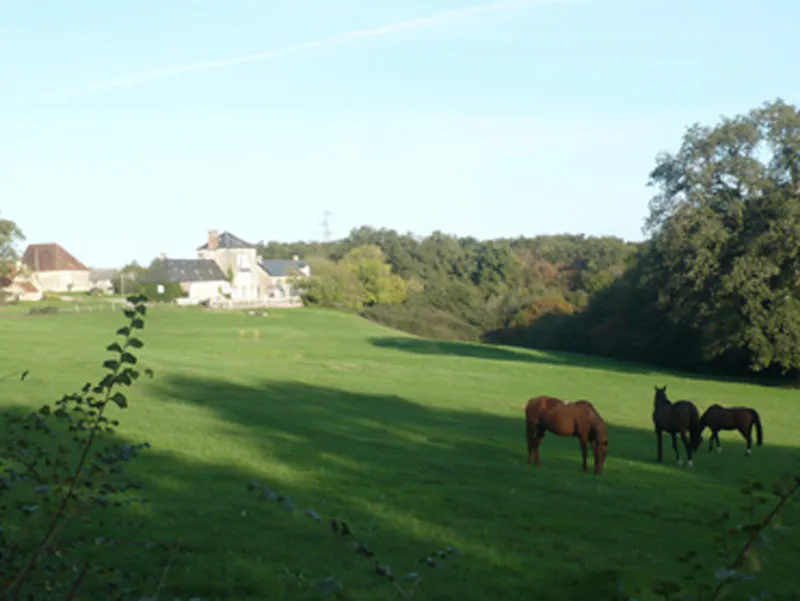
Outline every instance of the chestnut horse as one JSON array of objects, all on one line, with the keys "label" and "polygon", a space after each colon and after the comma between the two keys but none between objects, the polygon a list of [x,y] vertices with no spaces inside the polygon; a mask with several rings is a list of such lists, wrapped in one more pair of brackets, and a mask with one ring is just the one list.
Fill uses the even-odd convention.
[{"label": "chestnut horse", "polygon": [[721,452],[721,443],[718,436],[719,430],[738,430],[746,440],[746,449],[745,453],[748,457],[752,451],[752,430],[755,425],[757,437],[757,444],[762,447],[763,441],[763,431],[760,417],[755,409],[744,407],[725,407],[715,404],[707,408],[700,420],[701,433],[707,426],[711,431],[711,437],[709,443],[709,452],[716,440],[717,452]]},{"label": "chestnut horse", "polygon": [[544,436],[547,431],[562,437],[578,437],[582,456],[582,468],[584,472],[588,472],[587,461],[587,443],[591,443],[593,449],[595,473],[602,474],[608,446],[606,424],[590,401],[582,400],[571,403],[553,399],[555,401],[548,410],[540,414],[533,439],[529,438],[529,465],[531,445],[534,453],[536,465],[541,465],[539,454],[539,447]]},{"label": "chestnut horse", "polygon": [[662,432],[670,433],[672,440],[672,445],[678,465],[682,465],[677,443],[677,435],[680,434],[686,452],[689,467],[693,466],[692,452],[699,448],[702,441],[699,411],[694,403],[688,400],[680,400],[673,403],[666,396],[666,386],[660,388],[655,385],[654,410],[652,415],[657,441],[657,461],[663,462],[662,445]]},{"label": "chestnut horse", "polygon": [[539,424],[544,415],[557,405],[563,404],[565,402],[552,396],[539,396],[529,399],[524,407],[526,422],[526,434],[528,450],[528,465],[532,464],[534,450],[536,453],[536,463],[540,466],[540,461],[538,455],[538,445],[536,441]]}]

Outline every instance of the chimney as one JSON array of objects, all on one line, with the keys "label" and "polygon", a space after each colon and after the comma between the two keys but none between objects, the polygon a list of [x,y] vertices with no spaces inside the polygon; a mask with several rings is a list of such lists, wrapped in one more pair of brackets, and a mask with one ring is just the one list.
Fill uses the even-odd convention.
[{"label": "chimney", "polygon": [[214,250],[218,248],[218,230],[208,230],[208,250]]},{"label": "chimney", "polygon": [[292,257],[292,261],[297,262],[299,261],[299,256],[296,254],[295,253]]}]

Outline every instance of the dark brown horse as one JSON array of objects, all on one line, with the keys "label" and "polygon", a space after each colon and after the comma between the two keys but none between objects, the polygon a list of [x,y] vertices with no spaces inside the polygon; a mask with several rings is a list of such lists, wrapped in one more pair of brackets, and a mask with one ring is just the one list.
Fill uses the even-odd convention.
[{"label": "dark brown horse", "polygon": [[668,400],[666,393],[666,386],[660,388],[655,386],[654,409],[652,416],[657,440],[657,458],[658,462],[663,462],[662,443],[662,433],[665,432],[671,435],[673,448],[678,465],[682,465],[677,443],[677,435],[680,434],[686,453],[689,467],[693,466],[692,452],[697,450],[702,442],[699,410],[694,403],[688,400],[680,400],[673,403]]},{"label": "dark brown horse", "polygon": [[714,441],[716,441],[717,452],[721,452],[721,443],[718,436],[719,430],[738,430],[746,440],[746,449],[745,453],[748,457],[752,451],[752,430],[755,425],[757,437],[757,444],[762,447],[763,441],[763,431],[760,417],[755,409],[744,407],[725,407],[715,404],[707,408],[700,419],[701,431],[708,427],[711,431],[711,437],[709,443],[709,452],[713,447]]},{"label": "dark brown horse", "polygon": [[[546,432],[549,431],[558,436],[578,438],[582,456],[582,469],[587,473],[587,443],[591,444],[594,456],[595,473],[602,474],[608,446],[606,424],[590,401],[582,400],[572,403],[556,400],[551,408],[540,416],[535,432],[535,436],[532,442],[536,465],[541,465],[539,454],[539,447]],[[531,443],[529,437],[529,449]]]}]

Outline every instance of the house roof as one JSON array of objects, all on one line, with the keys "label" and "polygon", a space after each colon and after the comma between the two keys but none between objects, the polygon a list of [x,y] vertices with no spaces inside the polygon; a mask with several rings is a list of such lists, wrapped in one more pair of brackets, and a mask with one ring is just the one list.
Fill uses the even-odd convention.
[{"label": "house roof", "polygon": [[[229,232],[225,231],[218,235],[217,249],[255,248],[255,245],[251,244],[232,234]],[[198,250],[208,250],[208,242],[196,249]]]},{"label": "house roof", "polygon": [[259,263],[259,266],[271,276],[274,277],[280,277],[289,275],[292,268],[298,269],[304,267],[305,267],[305,262],[299,260],[297,261],[289,259],[272,259],[268,260],[264,260]]},{"label": "house roof", "polygon": [[227,279],[218,264],[210,259],[164,259],[160,264],[147,271],[141,281],[154,282],[175,283],[209,281],[223,281]]},{"label": "house roof", "polygon": [[38,287],[32,282],[25,280],[14,280],[4,277],[0,277],[0,289],[9,289],[16,288],[24,292],[31,293],[35,293],[39,291]]},{"label": "house roof", "polygon": [[32,271],[36,272],[55,271],[88,271],[89,269],[76,258],[57,243],[49,243],[45,244],[32,244],[27,247],[22,257],[21,262]]},{"label": "house roof", "polygon": [[90,270],[89,278],[90,282],[95,282],[112,279],[118,276],[120,272],[118,269],[108,268],[95,268]]}]

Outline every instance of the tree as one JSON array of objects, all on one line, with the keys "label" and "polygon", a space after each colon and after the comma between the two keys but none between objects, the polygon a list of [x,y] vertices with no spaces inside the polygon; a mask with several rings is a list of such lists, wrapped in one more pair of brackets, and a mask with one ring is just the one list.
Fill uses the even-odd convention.
[{"label": "tree", "polygon": [[687,325],[700,333],[703,353],[707,359],[745,351],[754,372],[770,368],[786,372],[800,367],[800,111],[779,99],[742,115],[723,119],[714,127],[695,125],[687,130],[678,153],[660,155],[649,182],[659,190],[650,203],[650,213],[645,229],[652,235],[646,258],[648,265],[646,280],[658,290],[658,302],[674,323]]},{"label": "tree", "polygon": [[23,233],[16,223],[10,220],[0,219],[0,278],[8,278],[12,276],[14,272],[16,264],[19,259],[19,254],[16,246],[21,242],[25,240]]},{"label": "tree", "polygon": [[377,245],[363,245],[348,252],[342,259],[342,264],[350,270],[360,283],[364,292],[362,306],[371,306],[379,304],[394,304],[404,302],[407,292],[407,284],[401,277],[392,273],[391,266],[386,262],[384,252]]}]

